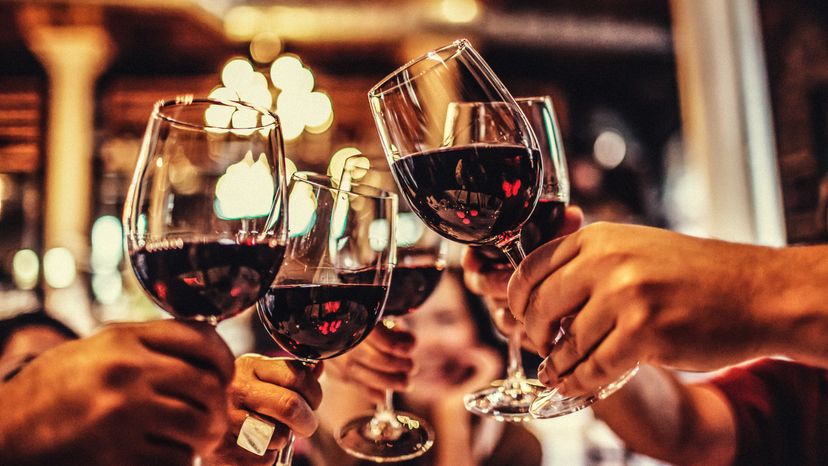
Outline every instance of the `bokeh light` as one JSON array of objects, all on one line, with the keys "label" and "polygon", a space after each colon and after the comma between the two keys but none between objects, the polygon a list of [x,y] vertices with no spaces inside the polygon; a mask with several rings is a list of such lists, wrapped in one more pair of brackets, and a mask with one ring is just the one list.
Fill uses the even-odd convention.
[{"label": "bokeh light", "polygon": [[38,282],[39,270],[39,259],[36,253],[30,249],[23,249],[16,252],[13,257],[12,261],[13,279],[15,284],[19,289],[28,290],[35,288]]},{"label": "bokeh light", "polygon": [[68,249],[61,247],[57,247],[47,251],[44,255],[43,259],[44,277],[47,284],[54,288],[63,288],[67,287],[73,283],[77,274],[76,263],[73,255]]}]

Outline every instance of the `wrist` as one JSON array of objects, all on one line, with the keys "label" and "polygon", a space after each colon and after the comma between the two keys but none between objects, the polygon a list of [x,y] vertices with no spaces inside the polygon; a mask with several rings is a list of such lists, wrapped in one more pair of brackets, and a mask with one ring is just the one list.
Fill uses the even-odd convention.
[{"label": "wrist", "polygon": [[776,250],[775,266],[769,267],[769,275],[762,282],[772,284],[767,292],[768,303],[760,314],[769,330],[768,349],[763,355],[781,354],[828,368],[828,246],[786,247]]}]

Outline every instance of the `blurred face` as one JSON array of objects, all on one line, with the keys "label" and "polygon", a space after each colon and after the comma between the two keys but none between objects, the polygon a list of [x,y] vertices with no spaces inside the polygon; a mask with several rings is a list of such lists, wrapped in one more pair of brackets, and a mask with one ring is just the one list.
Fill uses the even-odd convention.
[{"label": "blurred face", "polygon": [[416,335],[417,343],[413,351],[412,356],[419,370],[413,377],[414,387],[421,388],[427,387],[439,389],[440,387],[453,386],[463,382],[468,377],[466,365],[457,363],[469,349],[478,345],[475,324],[470,316],[464,296],[462,286],[454,275],[445,274],[435,291],[422,306],[406,318],[407,324]]}]

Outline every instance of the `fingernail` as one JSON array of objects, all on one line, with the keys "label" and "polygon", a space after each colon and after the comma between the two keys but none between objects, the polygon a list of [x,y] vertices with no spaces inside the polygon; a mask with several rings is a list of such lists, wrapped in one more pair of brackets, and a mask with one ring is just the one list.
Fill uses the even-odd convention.
[{"label": "fingernail", "polygon": [[539,367],[538,378],[539,381],[544,385],[548,386],[549,384],[549,377],[547,373]]}]

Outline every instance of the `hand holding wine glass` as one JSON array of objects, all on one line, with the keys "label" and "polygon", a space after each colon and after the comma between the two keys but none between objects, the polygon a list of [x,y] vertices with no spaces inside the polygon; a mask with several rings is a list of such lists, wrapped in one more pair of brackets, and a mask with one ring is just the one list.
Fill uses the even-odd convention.
[{"label": "hand holding wine glass", "polygon": [[[257,304],[258,314],[265,328],[278,345],[297,359],[309,364],[345,353],[365,339],[380,319],[386,299],[396,256],[396,236],[397,196],[369,186],[351,184],[347,190],[341,189],[338,182],[327,177],[300,171],[293,176],[289,188],[290,239],[284,264],[265,295]],[[291,464],[291,443],[290,439],[276,464]]]},{"label": "hand holding wine glass", "polygon": [[[376,85],[369,94],[375,120],[387,159],[402,193],[414,211],[430,228],[449,239],[476,246],[496,246],[515,267],[524,257],[521,241],[521,229],[535,208],[542,189],[542,162],[538,142],[523,112],[505,87],[467,40],[461,40],[412,61]],[[502,420],[527,418],[528,407],[535,395],[523,380],[515,380],[480,397],[475,412],[488,414]]]}]

